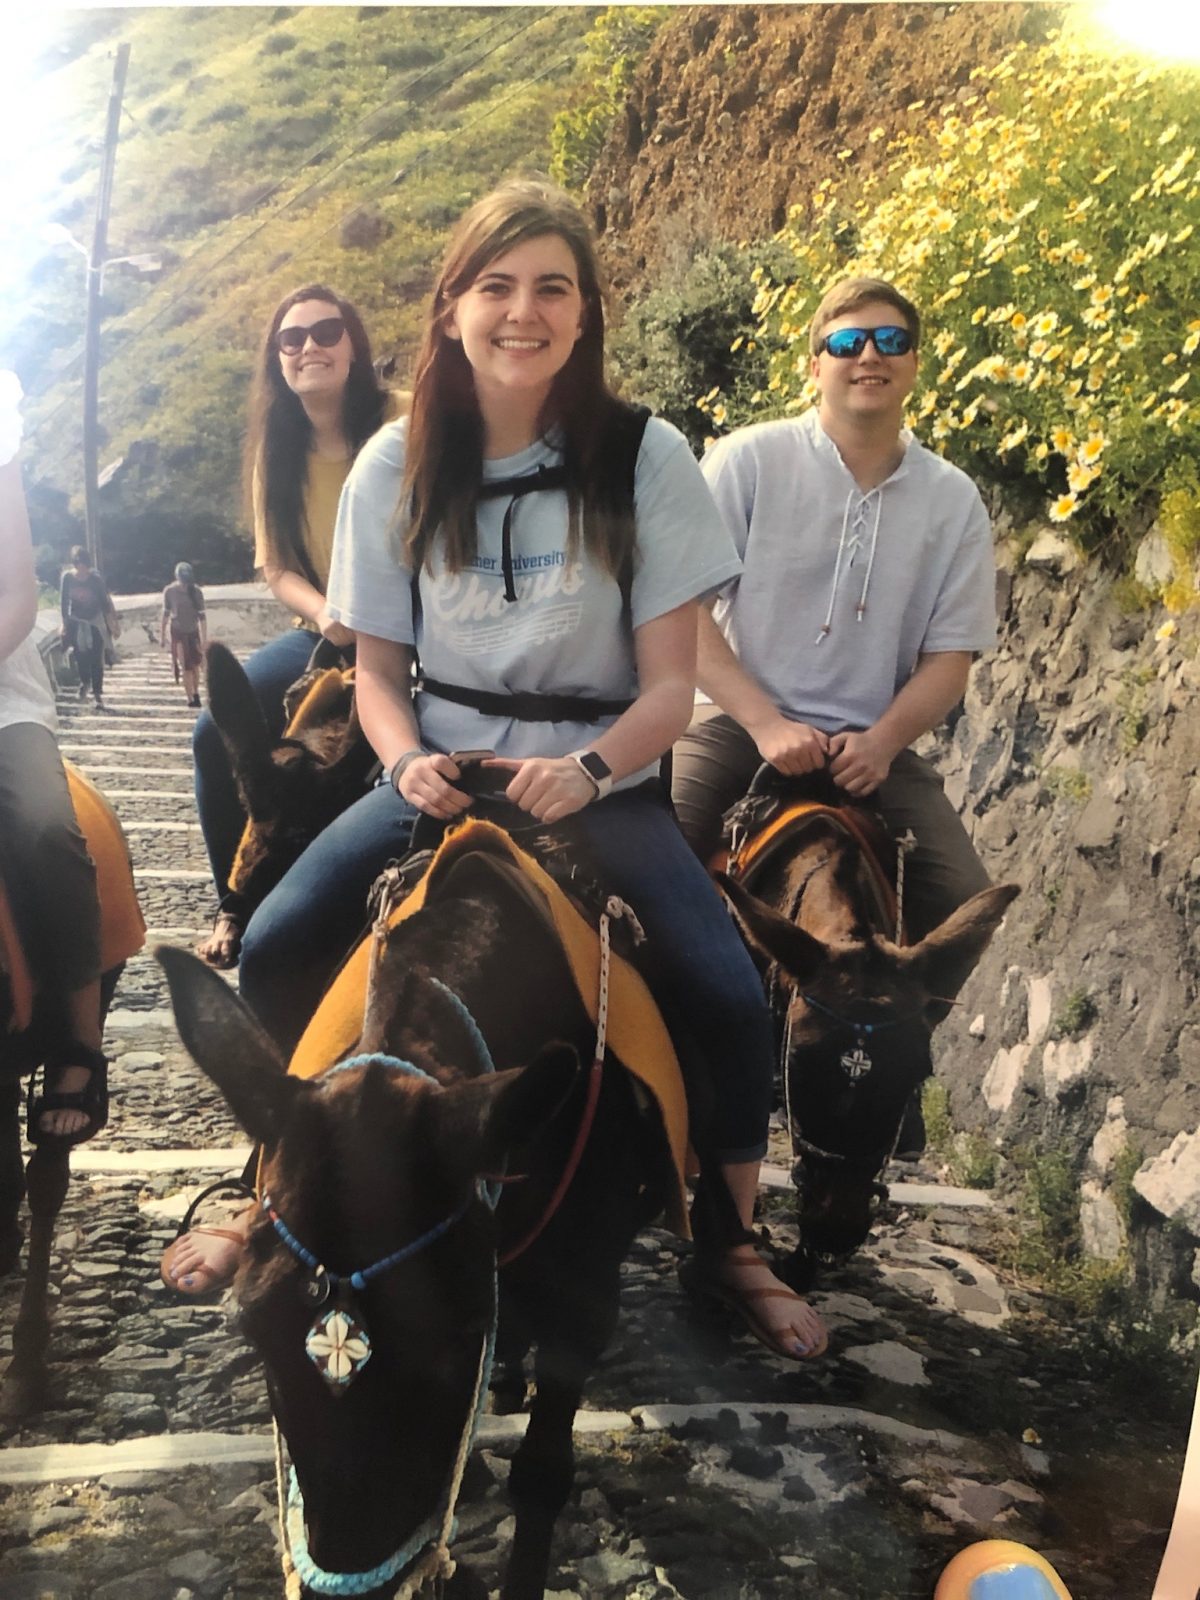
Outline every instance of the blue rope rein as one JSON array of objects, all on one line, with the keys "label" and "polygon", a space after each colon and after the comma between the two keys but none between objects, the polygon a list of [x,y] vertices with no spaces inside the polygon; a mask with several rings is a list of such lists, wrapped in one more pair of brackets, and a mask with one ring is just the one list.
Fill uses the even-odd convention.
[{"label": "blue rope rein", "polygon": [[809,1008],[819,1012],[857,1035],[869,1037],[875,1033],[916,1020],[920,1017],[921,1013],[917,1012],[908,1016],[891,1018],[871,1023],[859,1021],[846,1017],[819,1002],[809,994],[800,991],[800,997]]}]

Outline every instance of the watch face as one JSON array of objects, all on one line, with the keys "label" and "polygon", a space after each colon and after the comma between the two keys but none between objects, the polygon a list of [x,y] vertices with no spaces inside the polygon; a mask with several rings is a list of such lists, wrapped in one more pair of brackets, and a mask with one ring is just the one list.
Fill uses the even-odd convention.
[{"label": "watch face", "polygon": [[578,759],[580,764],[589,775],[598,782],[611,776],[611,769],[605,761],[595,751],[588,751],[579,755]]}]

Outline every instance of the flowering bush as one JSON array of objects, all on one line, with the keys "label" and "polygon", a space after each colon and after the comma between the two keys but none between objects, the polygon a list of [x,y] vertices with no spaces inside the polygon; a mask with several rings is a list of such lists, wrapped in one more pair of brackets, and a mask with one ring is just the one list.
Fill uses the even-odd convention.
[{"label": "flowering bush", "polygon": [[966,95],[929,110],[923,127],[893,139],[890,162],[875,176],[826,182],[816,191],[810,215],[795,211],[779,237],[792,256],[786,273],[757,272],[758,341],[769,349],[769,382],[746,412],[716,393],[704,398],[715,432],[769,411],[797,410],[812,402],[806,329],[823,290],[839,276],[866,274],[888,278],[915,301],[928,321],[909,421],[919,435],[981,480],[1036,489],[1052,521],[1066,524],[1090,548],[1157,495],[1174,494],[1175,519],[1183,519],[1197,484],[1183,464],[1200,454],[1195,365],[1200,336],[1195,227],[1200,217],[1200,96],[1188,71],[1096,54],[1064,32],[1044,46],[1020,47],[998,66],[978,70]]}]

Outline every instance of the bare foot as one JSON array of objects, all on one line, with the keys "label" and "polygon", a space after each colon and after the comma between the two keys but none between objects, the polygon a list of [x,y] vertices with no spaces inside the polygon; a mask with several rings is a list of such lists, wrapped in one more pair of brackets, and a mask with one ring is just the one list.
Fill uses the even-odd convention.
[{"label": "bare foot", "polygon": [[822,1319],[809,1303],[782,1282],[752,1245],[739,1245],[712,1262],[711,1271],[723,1302],[743,1319],[749,1329],[767,1348],[790,1358],[810,1358],[822,1354],[828,1346],[828,1334]]},{"label": "bare foot", "polygon": [[[41,1132],[52,1135],[67,1136],[87,1127],[91,1120],[86,1112],[76,1109],[45,1110],[38,1119],[38,1127]],[[76,1093],[86,1088],[93,1074],[86,1068],[80,1066],[64,1067],[47,1078],[47,1092]]]},{"label": "bare foot", "polygon": [[211,934],[196,947],[196,954],[213,967],[222,970],[230,969],[236,965],[242,942],[242,928],[240,922],[229,913],[221,911],[217,914]]}]

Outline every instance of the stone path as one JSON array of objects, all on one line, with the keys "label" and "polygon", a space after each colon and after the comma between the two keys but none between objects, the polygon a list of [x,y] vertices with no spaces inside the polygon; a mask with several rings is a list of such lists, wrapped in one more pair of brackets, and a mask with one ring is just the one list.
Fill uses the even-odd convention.
[{"label": "stone path", "polygon": [[[552,1586],[557,1600],[745,1600],[786,1595],[825,1600],[929,1600],[939,1571],[962,1544],[986,1536],[1022,1539],[1055,1560],[1079,1600],[1134,1600],[1151,1592],[1177,1484],[1184,1432],[1177,1419],[1155,1418],[1088,1375],[1087,1358],[1034,1293],[1006,1282],[994,1263],[994,1214],[985,1195],[938,1186],[936,1171],[902,1170],[868,1247],[814,1297],[833,1331],[831,1356],[812,1367],[785,1363],[687,1303],[674,1279],[686,1246],[658,1229],[640,1236],[626,1269],[622,1323],[581,1418],[578,1486],[561,1523]],[[79,1153],[56,1247],[52,1390],[45,1414],[0,1438],[0,1594],[7,1600],[278,1600],[278,1575],[267,1406],[259,1368],[224,1307],[178,1301],[160,1285],[156,1262],[192,1192],[219,1174],[240,1171],[246,1146],[218,1094],[178,1045],[157,963],[143,955],[128,964],[109,1020],[114,1115],[108,1130]],[[151,939],[190,945],[207,924],[213,902],[191,795],[188,713],[159,652],[124,658],[109,676],[107,715],[62,699],[63,749],[102,784],[127,826]],[[463,1506],[457,1554],[495,1585],[512,1527],[502,1483],[523,1418],[488,1418]],[[784,1152],[764,1189],[764,1214],[781,1243],[790,1244]],[[0,1282],[0,1329],[11,1327],[20,1281]]]}]

